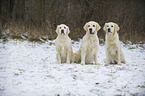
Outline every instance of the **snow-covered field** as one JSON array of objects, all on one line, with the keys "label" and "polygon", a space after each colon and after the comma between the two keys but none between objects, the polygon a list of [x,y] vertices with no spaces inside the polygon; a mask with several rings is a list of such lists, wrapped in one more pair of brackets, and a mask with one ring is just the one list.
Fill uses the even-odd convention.
[{"label": "snow-covered field", "polygon": [[[28,42],[30,41],[11,40],[11,38],[8,42],[4,42],[0,41],[0,96],[60,96],[117,96],[145,96],[145,44],[140,45],[142,46],[141,48],[139,44],[126,44],[121,43],[122,47],[127,63],[127,64],[118,65],[114,65],[104,66],[105,54],[105,46],[100,44],[98,55],[98,61],[101,65],[95,65],[91,64],[87,65],[83,65],[72,63],[74,64],[57,64],[56,57],[56,51],[54,41],[49,41],[44,43]],[[73,48],[74,52],[78,51],[80,44],[81,40],[80,42],[73,42]]]}]

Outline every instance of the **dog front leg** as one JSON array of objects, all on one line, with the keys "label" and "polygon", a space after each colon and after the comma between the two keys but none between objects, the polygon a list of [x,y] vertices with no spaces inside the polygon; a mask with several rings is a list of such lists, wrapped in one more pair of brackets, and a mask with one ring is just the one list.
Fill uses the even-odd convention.
[{"label": "dog front leg", "polygon": [[84,65],[85,65],[85,60],[86,54],[84,49],[82,49],[81,52],[81,64]]},{"label": "dog front leg", "polygon": [[98,64],[97,57],[97,51],[96,54],[94,55],[94,59],[96,66]]},{"label": "dog front leg", "polygon": [[70,52],[68,50],[67,54],[67,58],[66,63],[69,64],[70,64]]},{"label": "dog front leg", "polygon": [[118,54],[117,59],[117,64],[120,65],[121,65],[120,56],[120,46],[117,51],[117,56]]},{"label": "dog front leg", "polygon": [[61,64],[61,58],[60,53],[57,53],[57,60],[58,64]]},{"label": "dog front leg", "polygon": [[106,62],[105,66],[108,66],[110,62],[109,58],[109,54],[107,50],[106,55]]}]

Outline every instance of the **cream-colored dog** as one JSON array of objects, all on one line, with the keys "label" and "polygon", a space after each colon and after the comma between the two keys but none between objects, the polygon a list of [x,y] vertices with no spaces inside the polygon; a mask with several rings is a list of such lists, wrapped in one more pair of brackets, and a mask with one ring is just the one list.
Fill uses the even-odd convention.
[{"label": "cream-colored dog", "polygon": [[80,61],[82,65],[83,63],[83,65],[87,63],[87,64],[89,63],[93,63],[94,60],[96,65],[97,63],[98,65],[97,58],[97,53],[99,46],[99,42],[97,34],[97,31],[100,30],[101,27],[100,26],[97,22],[91,21],[87,23],[86,23],[84,27],[85,32],[86,30],[86,35],[83,37],[82,42],[80,48],[75,54],[75,61],[76,63],[80,63]]},{"label": "cream-colored dog", "polygon": [[69,27],[64,24],[60,24],[62,25],[58,25],[56,29],[56,32],[58,35],[55,42],[57,54],[56,57],[59,64],[62,63],[68,63],[69,64],[74,61],[74,57],[72,47],[71,40],[68,35],[70,32]]},{"label": "cream-colored dog", "polygon": [[111,63],[118,63],[116,64],[126,63],[123,52],[122,52],[120,43],[119,38],[117,31],[119,30],[119,27],[116,23],[110,22],[109,23],[105,23],[104,28],[103,28],[106,33],[106,38],[105,36],[106,41],[105,39],[106,45],[106,62],[105,66],[107,66]]}]

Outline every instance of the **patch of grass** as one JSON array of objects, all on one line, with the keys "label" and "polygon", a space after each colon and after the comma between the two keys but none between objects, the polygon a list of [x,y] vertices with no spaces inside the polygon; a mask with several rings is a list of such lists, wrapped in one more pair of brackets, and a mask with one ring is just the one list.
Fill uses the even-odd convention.
[{"label": "patch of grass", "polygon": [[121,91],[121,89],[117,89],[117,91]]},{"label": "patch of grass", "polygon": [[53,78],[55,78],[51,75],[46,75],[46,77]]},{"label": "patch of grass", "polygon": [[20,74],[16,73],[13,75],[17,76]]},{"label": "patch of grass", "polygon": [[136,47],[129,47],[131,48],[127,48],[130,49],[136,49]]},{"label": "patch of grass", "polygon": [[101,84],[97,82],[96,84],[95,82],[96,85]]},{"label": "patch of grass", "polygon": [[126,96],[124,95],[116,94],[118,95],[114,95],[117,96]]},{"label": "patch of grass", "polygon": [[145,85],[139,85],[136,87],[145,88]]},{"label": "patch of grass", "polygon": [[54,43],[50,42],[49,41],[49,45],[54,45]]},{"label": "patch of grass", "polygon": [[73,74],[73,78],[75,81],[77,76],[75,74],[74,76]]},{"label": "patch of grass", "polygon": [[20,70],[18,71],[25,72],[25,70],[23,69],[17,69]]},{"label": "patch of grass", "polygon": [[57,96],[60,96],[58,93]]},{"label": "patch of grass", "polygon": [[131,96],[139,96],[139,93],[133,93],[135,94],[131,94]]}]

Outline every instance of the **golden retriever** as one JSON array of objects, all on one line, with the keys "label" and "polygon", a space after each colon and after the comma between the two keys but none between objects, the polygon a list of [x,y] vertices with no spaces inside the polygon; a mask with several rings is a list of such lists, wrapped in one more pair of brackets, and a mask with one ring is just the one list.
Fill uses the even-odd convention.
[{"label": "golden retriever", "polygon": [[59,64],[62,63],[68,63],[69,64],[74,61],[74,57],[72,47],[71,40],[68,35],[70,32],[69,27],[64,24],[60,24],[62,25],[58,25],[56,29],[56,32],[58,35],[55,42],[56,47],[57,55],[56,54],[57,61]]},{"label": "golden retriever", "polygon": [[81,63],[83,65],[87,63],[87,64],[89,63],[93,63],[94,60],[96,65],[97,63],[98,65],[97,58],[97,53],[99,46],[99,40],[97,35],[97,31],[100,30],[101,27],[100,26],[97,22],[91,21],[87,23],[84,25],[84,30],[86,31],[86,35],[83,37],[82,42],[80,48],[75,54],[75,62],[77,63]]},{"label": "golden retriever", "polygon": [[116,63],[120,65],[122,63],[126,63],[123,52],[122,52],[120,43],[119,39],[119,35],[118,35],[117,31],[119,31],[119,27],[116,23],[110,22],[109,23],[105,23],[103,30],[106,32],[105,42],[106,44],[106,62],[105,66],[107,66],[111,63]]}]

